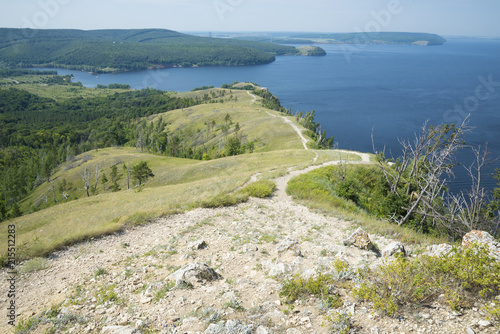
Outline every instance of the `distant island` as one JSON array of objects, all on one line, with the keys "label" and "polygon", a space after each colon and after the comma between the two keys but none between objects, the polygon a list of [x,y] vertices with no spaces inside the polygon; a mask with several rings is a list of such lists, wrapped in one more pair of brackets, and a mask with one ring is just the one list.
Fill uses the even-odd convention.
[{"label": "distant island", "polygon": [[424,46],[443,45],[446,41],[444,38],[436,34],[424,33],[392,32],[380,32],[378,33],[266,33],[244,34],[235,34],[230,37],[241,40],[250,41],[270,42],[274,44],[389,44],[412,45],[420,45]]},{"label": "distant island", "polygon": [[48,67],[65,68],[100,73],[141,70],[155,68],[209,66],[233,66],[267,64],[273,62],[278,55],[306,55],[315,56],[327,54],[319,47],[300,48],[276,44],[225,38],[212,38],[195,36],[164,29],[95,30],[86,31],[82,30],[58,29],[53,30],[0,28],[0,64],[18,67]]}]

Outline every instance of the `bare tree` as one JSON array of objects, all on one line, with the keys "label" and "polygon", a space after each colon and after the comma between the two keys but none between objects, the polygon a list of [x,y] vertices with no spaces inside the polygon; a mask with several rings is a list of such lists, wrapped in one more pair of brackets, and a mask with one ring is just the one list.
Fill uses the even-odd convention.
[{"label": "bare tree", "polygon": [[85,165],[82,171],[82,173],[80,173],[81,178],[82,177],[84,184],[84,188],[86,191],[87,197],[91,196],[90,195],[89,192],[90,184],[91,174],[88,170],[86,165]]},{"label": "bare tree", "polygon": [[[344,160],[342,151],[338,151],[339,155],[339,160],[338,165],[339,167],[338,172],[338,176],[340,180],[345,180],[345,179],[347,175],[347,166],[349,162],[348,160],[349,156],[349,153],[346,153],[346,159]],[[338,144],[337,142],[334,146],[334,149],[337,150],[338,148]]]},{"label": "bare tree", "polygon": [[469,166],[465,168],[471,180],[471,187],[469,191],[462,191],[457,194],[450,194],[447,200],[447,206],[449,209],[449,215],[444,219],[446,228],[454,233],[454,235],[462,235],[472,230],[484,230],[489,232],[495,236],[500,227],[499,214],[487,209],[491,200],[487,190],[482,185],[482,174],[485,167],[489,162],[487,158],[488,154],[487,147],[483,149],[480,146],[472,149],[476,160]]},{"label": "bare tree", "polygon": [[54,202],[57,203],[58,203],[58,201],[55,194],[55,188],[53,180],[49,180],[49,181],[51,185],[53,197]]},{"label": "bare tree", "polygon": [[[392,166],[388,165],[384,152],[377,154],[378,161],[392,192],[398,196],[410,196],[409,207],[405,208],[406,215],[392,218],[400,225],[404,225],[415,214],[422,214],[421,224],[427,219],[432,219],[435,226],[440,222],[443,212],[443,207],[436,204],[439,197],[443,194],[444,186],[453,175],[452,167],[455,163],[455,153],[466,145],[460,137],[472,129],[468,126],[468,118],[466,118],[460,126],[450,125],[429,126],[425,123],[420,134],[415,134],[414,142],[400,140],[403,150],[403,155]],[[405,191],[401,194],[401,189]]]}]

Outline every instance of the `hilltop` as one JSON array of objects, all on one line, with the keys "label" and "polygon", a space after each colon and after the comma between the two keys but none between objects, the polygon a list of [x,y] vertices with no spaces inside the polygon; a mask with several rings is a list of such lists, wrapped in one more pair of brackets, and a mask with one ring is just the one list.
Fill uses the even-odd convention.
[{"label": "hilltop", "polygon": [[[220,88],[202,87],[183,93],[148,90],[134,91],[125,87],[89,89],[71,82],[70,78],[38,73],[18,76],[11,75],[0,80],[2,137],[2,167],[4,194],[23,197],[16,204],[23,215],[0,223],[15,235],[17,265],[10,266],[8,253],[2,253],[2,291],[12,290],[10,269],[19,271],[15,278],[15,333],[288,333],[317,333],[466,332],[497,333],[500,263],[485,249],[469,248],[470,240],[484,241],[483,232],[475,232],[463,248],[442,243],[444,239],[399,226],[367,211],[368,204],[387,207],[389,196],[380,196],[383,178],[374,155],[332,149],[332,141],[314,120],[314,111],[292,116],[267,89],[251,82],[226,84]],[[140,185],[130,174],[130,168],[145,162],[155,174]],[[11,299],[3,297],[0,315],[6,320]],[[60,162],[52,168],[47,161],[52,151]],[[23,184],[23,192],[14,192],[10,182]],[[4,321],[0,330],[7,333],[13,328]],[[0,244],[8,244],[8,234],[0,234]],[[499,245],[492,254],[500,257]]]}]

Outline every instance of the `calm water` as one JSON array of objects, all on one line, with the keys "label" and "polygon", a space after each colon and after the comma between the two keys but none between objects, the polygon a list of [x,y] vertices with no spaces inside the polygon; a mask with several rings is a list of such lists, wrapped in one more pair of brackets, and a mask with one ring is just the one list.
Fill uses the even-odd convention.
[{"label": "calm water", "polygon": [[[328,52],[326,57],[278,57],[275,63],[260,66],[230,67],[180,68],[94,76],[88,73],[63,70],[59,70],[60,74],[74,73],[76,81],[81,81],[85,86],[94,87],[98,84],[125,83],[139,89],[148,86],[163,90],[188,91],[195,87],[210,85],[218,86],[235,81],[246,81],[255,82],[267,88],[280,98],[282,105],[295,111],[316,110],[316,119],[330,135],[334,135],[340,148],[372,152],[371,133],[372,129],[378,151],[385,147],[396,155],[401,151],[397,139],[411,137],[427,119],[433,123],[460,122],[465,114],[471,114],[471,125],[476,127],[473,134],[465,138],[472,144],[487,144],[492,157],[500,157],[500,40],[467,40],[451,39],[445,45],[433,47],[403,46],[364,46],[358,49],[335,45],[321,45]],[[466,188],[465,177],[458,167],[455,188]],[[470,161],[471,155],[465,152],[460,155],[460,161]],[[494,186],[494,180],[490,178],[487,183],[490,188]]]}]

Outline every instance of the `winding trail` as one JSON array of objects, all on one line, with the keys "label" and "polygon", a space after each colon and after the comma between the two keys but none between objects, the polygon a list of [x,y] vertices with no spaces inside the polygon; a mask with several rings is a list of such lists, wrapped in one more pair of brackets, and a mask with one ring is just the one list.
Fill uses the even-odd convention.
[{"label": "winding trail", "polygon": [[[102,325],[104,313],[109,314],[109,324],[115,324],[125,317],[124,323],[133,323],[139,319],[144,319],[141,314],[147,314],[149,319],[160,322],[165,320],[165,312],[172,312],[174,317],[186,315],[193,309],[192,304],[179,301],[179,297],[196,300],[205,305],[215,304],[222,308],[223,297],[218,297],[233,288],[223,281],[191,291],[170,293],[178,297],[167,297],[159,304],[150,302],[147,295],[132,293],[139,282],[149,283],[148,274],[153,273],[161,278],[168,274],[167,266],[179,266],[194,259],[189,251],[183,252],[191,241],[202,237],[209,245],[208,250],[196,254],[196,261],[219,263],[219,270],[225,278],[241,278],[235,282],[245,307],[250,309],[255,302],[258,306],[260,295],[276,299],[275,293],[279,288],[279,284],[268,277],[266,273],[250,269],[263,264],[259,258],[271,259],[276,256],[276,245],[261,242],[261,235],[270,235],[280,239],[285,234],[298,240],[308,240],[315,227],[321,226],[323,230],[315,235],[315,243],[302,242],[301,247],[310,259],[301,265],[301,269],[313,269],[316,264],[312,259],[318,258],[321,250],[335,248],[346,236],[350,223],[315,212],[302,205],[295,203],[286,192],[287,183],[293,177],[325,166],[340,164],[339,159],[299,170],[289,169],[289,173],[275,179],[277,189],[271,198],[250,198],[248,202],[234,206],[214,209],[196,209],[183,213],[161,218],[147,225],[131,228],[122,233],[103,237],[96,240],[75,245],[54,253],[48,261],[48,268],[20,277],[16,282],[19,293],[16,297],[17,311],[20,317],[26,318],[45,309],[50,305],[60,303],[68,299],[78,285],[87,289],[84,305],[69,306],[70,311],[76,314],[83,314],[90,319],[89,323],[76,328],[74,332],[93,332]],[[120,296],[142,307],[131,315],[121,305],[106,310],[97,308],[90,299],[101,283],[115,286]],[[262,252],[257,256],[248,256],[243,245],[240,252],[232,251],[237,236],[247,236],[260,243],[258,247],[268,252],[269,257]],[[289,119],[282,117],[297,133],[301,139],[305,150],[309,150],[306,144],[307,140],[297,126]],[[0,272],[0,290],[7,291],[8,272],[4,268]],[[361,161],[349,162],[359,164],[370,163],[369,154],[343,151],[337,151],[361,156]],[[8,299],[0,300],[0,316],[6,319]],[[170,257],[150,255],[168,246],[171,253]],[[109,274],[96,278],[96,271],[103,267]],[[320,320],[314,320],[314,328],[319,332],[323,332]],[[8,327],[4,321],[0,326],[0,332],[6,332]],[[258,180],[260,173],[250,177],[250,182]],[[252,103],[258,100],[256,96],[247,92],[253,96]],[[352,261],[362,257],[360,252]],[[250,279],[253,285],[246,284]]]}]

